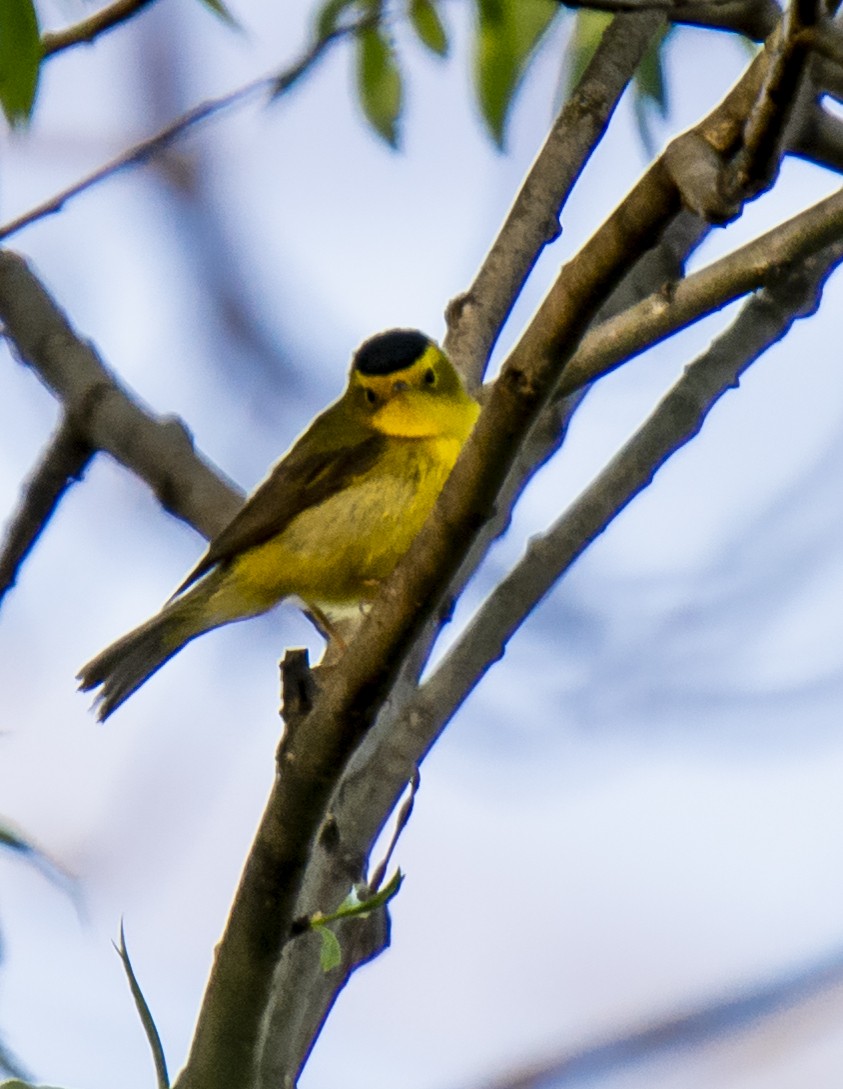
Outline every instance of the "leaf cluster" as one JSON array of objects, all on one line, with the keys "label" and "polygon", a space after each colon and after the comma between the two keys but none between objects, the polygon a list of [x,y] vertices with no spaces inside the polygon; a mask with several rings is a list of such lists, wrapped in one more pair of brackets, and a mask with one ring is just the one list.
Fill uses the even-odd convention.
[{"label": "leaf cluster", "polygon": [[[358,100],[365,116],[377,133],[393,148],[399,143],[399,127],[404,101],[404,80],[392,31],[393,26],[401,17],[407,21],[420,45],[438,58],[447,58],[450,48],[450,35],[435,0],[403,0],[403,10],[388,9],[384,0],[327,0],[318,13],[316,23],[317,36],[323,37],[335,32],[345,18],[367,16],[356,32]],[[472,0],[475,39],[473,73],[477,102],[490,134],[498,146],[503,147],[507,121],[516,92],[541,42],[562,9],[554,0]]]}]

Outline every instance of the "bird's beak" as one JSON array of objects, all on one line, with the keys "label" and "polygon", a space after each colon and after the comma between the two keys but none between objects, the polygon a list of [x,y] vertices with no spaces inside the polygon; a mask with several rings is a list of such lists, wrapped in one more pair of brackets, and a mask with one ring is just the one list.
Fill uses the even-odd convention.
[{"label": "bird's beak", "polygon": [[406,381],[402,380],[398,380],[393,383],[393,393],[398,393],[403,392],[409,389],[409,385]]}]

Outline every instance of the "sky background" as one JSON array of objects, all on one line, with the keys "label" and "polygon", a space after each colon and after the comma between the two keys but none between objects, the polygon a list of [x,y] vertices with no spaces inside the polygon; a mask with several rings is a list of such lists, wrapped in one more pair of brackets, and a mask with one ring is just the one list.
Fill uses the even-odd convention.
[{"label": "sky background", "polygon": [[[393,909],[393,948],[357,975],[337,1005],[302,1080],[302,1089],[458,1089],[489,1084],[509,1071],[764,984],[843,951],[843,504],[843,380],[839,362],[841,276],[830,282],[822,311],[761,360],[714,410],[700,435],[610,527],[531,618],[425,762],[415,813],[395,857],[408,876]],[[397,29],[408,84],[401,153],[392,153],[364,126],[353,98],[350,53],[340,45],[297,89],[269,108],[248,106],[191,134],[164,165],[125,172],[14,239],[84,335],[148,406],[186,419],[202,452],[250,489],[317,411],[342,390],[351,351],[372,331],[409,324],[441,338],[445,302],[468,285],[553,117],[568,23],[556,28],[516,103],[505,156],[485,136],[468,88],[469,21],[461,4],[447,6],[454,56],[441,64]],[[176,1072],[185,1055],[213,949],[270,783],[279,728],[276,663],[285,646],[320,643],[291,606],[198,639],[100,728],[72,679],[83,661],[158,608],[203,550],[196,533],[163,513],[142,483],[102,456],[64,502],[0,612],[0,811],[74,878],[75,900],[20,860],[0,856],[0,1029],[37,1080],[76,1089],[137,1089],[152,1084],[151,1065],[113,942],[123,917],[132,958]],[[192,105],[296,59],[308,39],[308,2],[233,4],[245,32],[233,34],[194,0],[161,0],[131,25],[47,63],[32,131],[6,140],[0,168],[0,218],[6,221],[80,177]],[[734,314],[730,309],[620,370],[590,392],[561,455],[537,477],[457,612],[455,630],[536,534],[585,486],[689,362]],[[842,994],[832,986],[819,997],[724,1042],[602,1072],[592,1085],[773,1088],[832,1083],[843,1059]],[[627,101],[564,212],[562,238],[544,254],[500,341],[498,362],[566,259],[624,194],[647,162]],[[9,511],[58,414],[53,398],[4,350],[0,365],[0,511]],[[710,109],[740,73],[748,53],[733,41],[686,29],[668,47],[672,115],[656,132],[659,144]],[[708,261],[838,187],[833,176],[791,160],[774,193],[750,205],[740,223],[711,235],[693,265]],[[50,26],[75,20],[88,9],[69,3],[43,9]]]}]

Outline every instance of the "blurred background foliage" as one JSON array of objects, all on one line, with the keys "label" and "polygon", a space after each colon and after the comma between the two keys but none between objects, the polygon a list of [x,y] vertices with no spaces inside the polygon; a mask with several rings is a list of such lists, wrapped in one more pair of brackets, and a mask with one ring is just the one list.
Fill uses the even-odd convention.
[{"label": "blurred background foliage", "polygon": [[[376,132],[392,147],[397,147],[404,98],[402,67],[392,31],[395,21],[406,21],[422,45],[438,58],[448,57],[450,38],[444,16],[435,0],[403,0],[398,4],[382,0],[327,0],[314,11],[315,42],[334,36],[341,27],[352,26],[357,58],[357,92],[363,113]],[[491,137],[502,150],[505,144],[506,126],[514,95],[551,24],[565,15],[565,8],[556,0],[472,0],[474,12],[473,77],[478,104]],[[40,69],[50,47],[49,38],[42,40],[35,0],[0,0],[0,103],[10,125],[25,128],[36,105]],[[577,13],[568,56],[560,76],[560,85],[566,92],[580,76],[611,15],[583,9]],[[636,93],[642,105],[651,104],[664,114],[667,102],[659,44],[642,65],[636,81]],[[242,30],[234,14],[219,0],[199,0],[237,31]],[[127,11],[139,8],[150,1],[128,2]],[[81,24],[80,35],[90,25]]]}]

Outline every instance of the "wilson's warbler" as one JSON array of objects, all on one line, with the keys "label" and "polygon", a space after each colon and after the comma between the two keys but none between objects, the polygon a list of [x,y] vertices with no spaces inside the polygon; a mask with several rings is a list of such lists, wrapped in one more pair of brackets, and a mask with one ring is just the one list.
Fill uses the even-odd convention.
[{"label": "wilson's warbler", "polygon": [[480,407],[465,389],[454,367],[433,340],[415,330],[391,330],[368,339],[354,355],[345,393],[316,418],[218,536],[160,612],[104,650],[81,670],[79,678],[83,691],[99,687],[98,716],[102,721],[192,638],[218,626],[264,612],[284,598],[297,598],[323,633],[343,646],[341,631],[359,618],[420,530],[475,423]]}]

